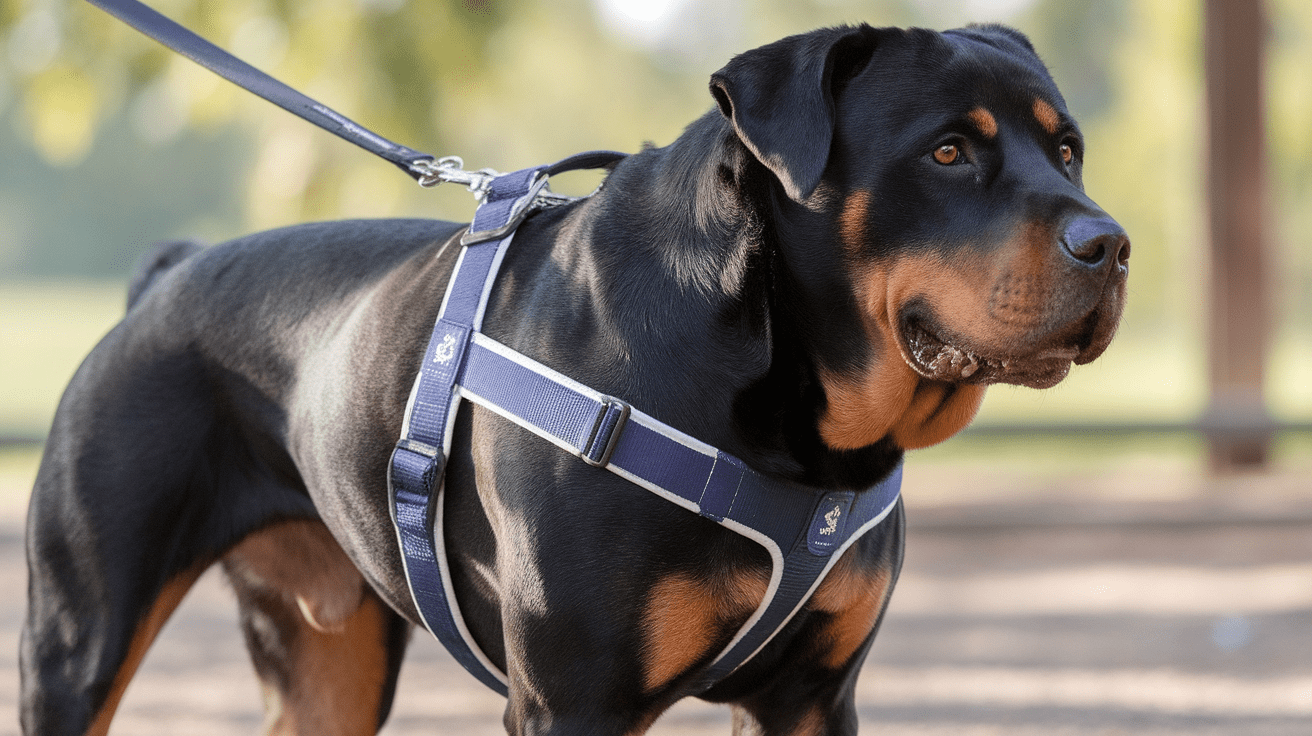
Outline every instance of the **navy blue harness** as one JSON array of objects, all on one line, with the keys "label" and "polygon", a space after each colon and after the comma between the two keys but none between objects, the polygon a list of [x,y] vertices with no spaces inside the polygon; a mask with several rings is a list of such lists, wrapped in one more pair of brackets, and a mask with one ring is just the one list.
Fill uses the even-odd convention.
[{"label": "navy blue harness", "polygon": [[[468,233],[407,407],[402,436],[393,453],[388,474],[390,501],[409,586],[425,625],[472,674],[503,695],[508,693],[506,676],[476,647],[454,599],[443,539],[443,476],[457,410],[462,398],[476,402],[581,458],[583,462],[616,474],[645,489],[761,544],[771,555],[772,573],[764,599],[746,623],[699,677],[698,687],[709,688],[759,651],[806,602],[844,550],[891,513],[899,497],[901,465],[884,481],[863,492],[826,492],[758,474],[738,459],[668,426],[620,400],[599,393],[479,333],[489,292],[516,226],[539,205],[569,200],[545,190],[548,177],[562,171],[608,165],[623,154],[598,152],[572,157],[556,164],[493,177]],[[456,158],[439,160],[383,138],[247,64],[136,0],[89,0],[154,39],[291,112],[398,165],[425,186],[455,180],[479,188],[492,174],[459,171]]]},{"label": "navy blue harness", "polygon": [[669,426],[614,397],[603,395],[479,333],[490,289],[517,223],[534,207],[534,198],[552,173],[606,163],[620,154],[596,153],[572,157],[553,166],[528,169],[496,177],[463,240],[464,245],[407,407],[405,426],[392,456],[389,479],[393,513],[410,589],[426,626],[467,670],[497,692],[507,694],[507,677],[477,648],[454,600],[443,540],[443,473],[459,404],[464,398],[491,410],[573,454],[589,465],[608,470],[655,494],[761,544],[771,555],[772,573],[764,600],[728,645],[698,678],[700,688],[712,686],[758,652],[807,601],[844,550],[890,514],[899,497],[901,466],[879,484],[861,493],[810,489],[757,473],[739,460]]}]

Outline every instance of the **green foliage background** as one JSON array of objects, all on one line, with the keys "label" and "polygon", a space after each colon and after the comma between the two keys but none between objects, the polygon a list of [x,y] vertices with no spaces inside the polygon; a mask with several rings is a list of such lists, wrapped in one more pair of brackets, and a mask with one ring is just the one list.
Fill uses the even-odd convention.
[{"label": "green foliage background", "polygon": [[[844,22],[951,27],[977,20],[1002,20],[1028,33],[1050,66],[1088,137],[1086,184],[1092,196],[1127,227],[1134,242],[1130,305],[1121,335],[1107,356],[1049,392],[993,388],[982,420],[1186,418],[1200,410],[1205,397],[1202,339],[1206,253],[1203,183],[1201,2],[1187,0],[692,0],[679,31],[646,46],[609,30],[590,0],[151,0],[159,10],[355,120],[415,149],[463,156],[469,166],[507,170],[593,148],[638,149],[646,140],[663,145],[711,105],[705,79],[735,52],[820,25]],[[121,312],[121,283],[138,252],[157,239],[187,235],[218,240],[254,230],[314,219],[406,215],[469,219],[473,204],[464,191],[420,190],[391,166],[230,85],[78,0],[0,0],[0,386],[0,430],[43,431],[62,385],[90,344]],[[1278,325],[1269,380],[1271,408],[1281,418],[1312,418],[1312,58],[1312,5],[1302,0],[1268,0],[1271,23],[1267,85]]]}]

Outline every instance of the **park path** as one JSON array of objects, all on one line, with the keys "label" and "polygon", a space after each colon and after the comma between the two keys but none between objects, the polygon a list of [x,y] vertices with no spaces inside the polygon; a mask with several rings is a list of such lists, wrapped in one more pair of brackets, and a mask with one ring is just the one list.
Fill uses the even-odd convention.
[{"label": "park path", "polygon": [[[999,493],[978,493],[958,504],[937,490],[955,476],[932,473],[909,477],[910,529],[906,567],[882,631],[860,680],[858,701],[863,733],[926,736],[1113,734],[1264,736],[1312,733],[1312,480],[1305,469],[1215,485],[1193,478],[1145,478],[1143,498],[1054,489],[1047,496],[1012,492],[1026,482],[995,478]],[[235,606],[221,578],[212,571],[194,588],[152,650],[124,700],[113,733],[126,735],[255,734],[260,728],[259,694],[236,626]],[[470,678],[428,637],[415,636],[386,734],[500,734],[501,700]],[[16,650],[25,586],[22,546],[22,491],[10,483],[0,490],[0,734],[16,733]],[[668,712],[651,732],[664,736],[697,736],[730,732],[726,709],[688,700]],[[1178,492],[1160,493],[1173,482]]]}]

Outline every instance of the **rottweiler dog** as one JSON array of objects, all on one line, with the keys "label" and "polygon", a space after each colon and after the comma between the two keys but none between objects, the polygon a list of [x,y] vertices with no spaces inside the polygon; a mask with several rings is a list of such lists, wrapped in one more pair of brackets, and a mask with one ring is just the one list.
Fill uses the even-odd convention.
[{"label": "rottweiler dog", "polygon": [[[864,490],[890,474],[907,450],[938,443],[970,423],[990,383],[1049,387],[1108,347],[1123,310],[1130,246],[1124,231],[1082,191],[1083,139],[1050,75],[1023,34],[1002,26],[975,26],[943,33],[859,25],[800,34],[736,56],[709,81],[716,106],[666,148],[649,148],[618,163],[596,196],[534,214],[520,228],[490,299],[483,331],[503,343],[743,460],[756,471],[822,489]],[[386,719],[416,611],[406,584],[387,501],[387,469],[412,384],[456,258],[462,225],[422,219],[303,224],[214,246],[165,245],[144,262],[126,316],[88,356],[62,398],[37,479],[28,521],[29,605],[21,643],[23,728],[30,735],[102,734],[147,647],[199,574],[219,561],[236,591],[246,641],[268,705],[270,733],[373,734]],[[453,586],[474,640],[510,680],[505,725],[512,734],[640,734],[691,685],[761,600],[771,562],[756,543],[583,462],[480,406],[461,410],[446,475],[444,526]],[[793,620],[752,660],[699,696],[733,705],[738,734],[853,734],[855,681],[898,574],[904,541],[901,507],[851,548]]]}]

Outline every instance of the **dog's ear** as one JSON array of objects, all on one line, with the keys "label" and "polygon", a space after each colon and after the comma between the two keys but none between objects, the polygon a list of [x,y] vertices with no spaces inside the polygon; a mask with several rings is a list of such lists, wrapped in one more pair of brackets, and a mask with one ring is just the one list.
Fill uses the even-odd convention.
[{"label": "dog's ear", "polygon": [[[999,24],[972,24],[963,28],[944,31],[945,35],[968,39],[984,44],[1011,55],[1017,60],[1033,69],[1035,73],[1051,82],[1051,75],[1030,40],[1020,31],[1011,27]],[[1051,91],[1060,96],[1053,82]]]},{"label": "dog's ear", "polygon": [[756,158],[777,176],[789,198],[799,201],[809,196],[818,184],[827,162],[835,121],[834,98],[837,90],[865,67],[875,49],[877,30],[865,25],[829,29],[791,37],[738,55],[711,77],[710,88],[724,116],[730,121],[736,134]]}]

